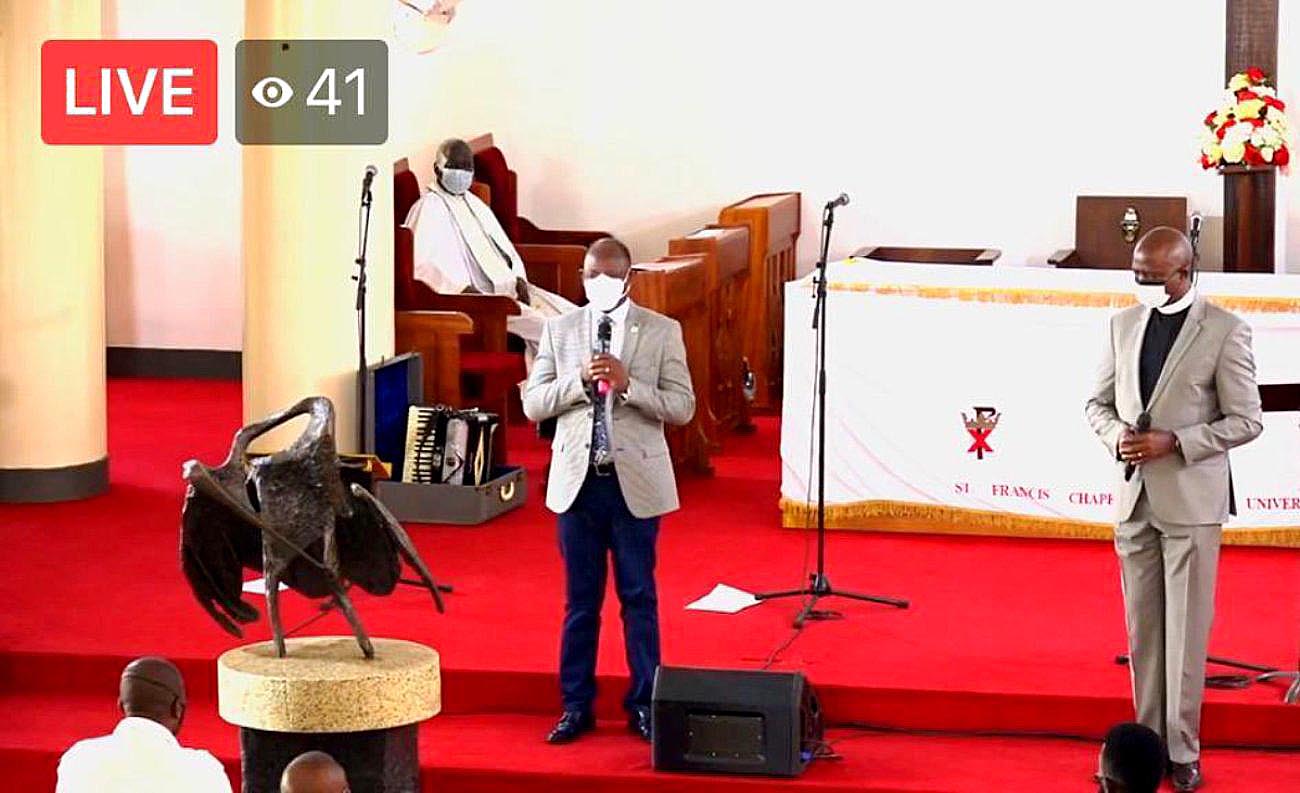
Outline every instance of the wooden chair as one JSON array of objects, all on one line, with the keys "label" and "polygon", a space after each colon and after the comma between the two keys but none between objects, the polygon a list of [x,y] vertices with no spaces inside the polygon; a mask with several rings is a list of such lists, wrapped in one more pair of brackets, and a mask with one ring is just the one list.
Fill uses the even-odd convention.
[{"label": "wooden chair", "polygon": [[1002,255],[999,249],[898,247],[892,246],[866,246],[854,252],[854,257],[893,262],[987,266],[991,265]]},{"label": "wooden chair", "polygon": [[[466,294],[449,295],[436,293],[426,284],[416,279],[413,270],[413,233],[402,224],[419,194],[418,183],[410,169],[400,170],[400,163],[394,174],[395,242],[395,307],[398,312],[456,312],[466,315],[472,322],[472,328],[465,333],[462,324],[455,333],[460,341],[461,390],[458,407],[474,405],[499,413],[504,425],[521,416],[516,384],[526,376],[523,353],[510,349],[506,328],[507,317],[520,314],[520,309],[514,298],[502,295]],[[413,332],[417,327],[429,330],[430,321],[410,319],[406,330]]]},{"label": "wooden chair", "polygon": [[771,410],[779,406],[782,394],[784,303],[785,284],[796,277],[796,248],[801,222],[801,196],[798,192],[756,195],[722,209],[719,215],[719,226],[747,226],[750,234],[749,277],[743,303],[744,315],[740,324],[744,355],[755,381],[753,408]]},{"label": "wooden chair", "polygon": [[472,333],[474,328],[472,319],[463,312],[410,310],[395,312],[395,349],[399,354],[412,351],[421,353],[423,364],[423,395],[427,403],[463,406],[462,387],[461,338]]},{"label": "wooden chair", "polygon": [[1148,197],[1078,196],[1076,200],[1075,248],[1058,250],[1048,260],[1049,264],[1064,268],[1130,269],[1135,242],[1147,231],[1158,226],[1170,226],[1186,232],[1187,228],[1187,201],[1185,197]]}]

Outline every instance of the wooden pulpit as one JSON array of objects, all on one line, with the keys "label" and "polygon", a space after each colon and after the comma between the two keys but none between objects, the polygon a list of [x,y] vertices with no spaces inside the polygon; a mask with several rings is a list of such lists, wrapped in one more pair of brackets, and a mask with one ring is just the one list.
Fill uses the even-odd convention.
[{"label": "wooden pulpit", "polygon": [[709,458],[710,442],[705,428],[710,410],[709,390],[710,372],[708,263],[704,255],[693,254],[681,256],[668,256],[653,262],[635,264],[630,283],[630,295],[637,304],[677,320],[681,325],[696,401],[695,416],[685,427],[669,427],[666,434],[674,465],[682,470],[705,474],[713,473]]},{"label": "wooden pulpit", "polygon": [[801,224],[801,193],[777,193],[753,196],[722,209],[719,215],[719,226],[746,226],[750,233],[749,277],[743,304],[744,315],[740,323],[743,355],[753,374],[755,383],[754,408],[773,409],[779,405],[782,393],[784,302],[784,285],[797,276],[796,246]]},{"label": "wooden pulpit", "polygon": [[747,227],[706,226],[686,236],[669,240],[669,254],[674,255],[698,254],[705,257],[707,286],[710,293],[708,325],[711,353],[709,391],[709,434],[716,446],[725,433],[750,426],[747,401],[744,395],[744,371],[742,361],[740,322],[744,314],[743,304],[749,273],[749,232]]},{"label": "wooden pulpit", "polygon": [[1186,233],[1188,221],[1186,197],[1132,196],[1078,196],[1076,201],[1075,248],[1059,250],[1048,259],[1048,263],[1062,268],[1127,269],[1131,267],[1133,250],[1137,241],[1148,231],[1159,226],[1170,226]]}]

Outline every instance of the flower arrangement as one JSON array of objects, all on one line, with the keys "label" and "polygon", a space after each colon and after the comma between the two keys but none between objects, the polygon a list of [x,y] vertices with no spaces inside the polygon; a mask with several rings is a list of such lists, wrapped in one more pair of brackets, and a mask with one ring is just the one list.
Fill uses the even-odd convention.
[{"label": "flower arrangement", "polygon": [[1256,66],[1236,74],[1229,80],[1223,104],[1205,117],[1202,134],[1200,163],[1204,169],[1213,169],[1223,165],[1286,166],[1290,158],[1288,143],[1291,137],[1291,129],[1285,113],[1285,104],[1277,97],[1275,89],[1267,85],[1266,74]]}]

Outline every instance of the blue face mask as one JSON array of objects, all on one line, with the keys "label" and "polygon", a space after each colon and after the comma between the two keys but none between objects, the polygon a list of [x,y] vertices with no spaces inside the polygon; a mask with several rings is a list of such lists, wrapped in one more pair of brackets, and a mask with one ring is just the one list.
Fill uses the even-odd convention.
[{"label": "blue face mask", "polygon": [[439,182],[443,189],[454,195],[460,195],[465,193],[472,183],[474,174],[472,170],[448,168],[442,168],[440,173]]}]

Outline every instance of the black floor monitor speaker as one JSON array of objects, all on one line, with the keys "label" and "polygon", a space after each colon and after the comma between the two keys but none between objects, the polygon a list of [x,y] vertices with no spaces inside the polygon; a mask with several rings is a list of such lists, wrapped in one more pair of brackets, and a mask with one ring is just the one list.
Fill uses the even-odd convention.
[{"label": "black floor monitor speaker", "polygon": [[715,670],[661,667],[656,674],[653,697],[653,761],[655,770],[764,775],[794,777],[803,772],[823,737],[820,706],[812,687],[800,673]]}]

